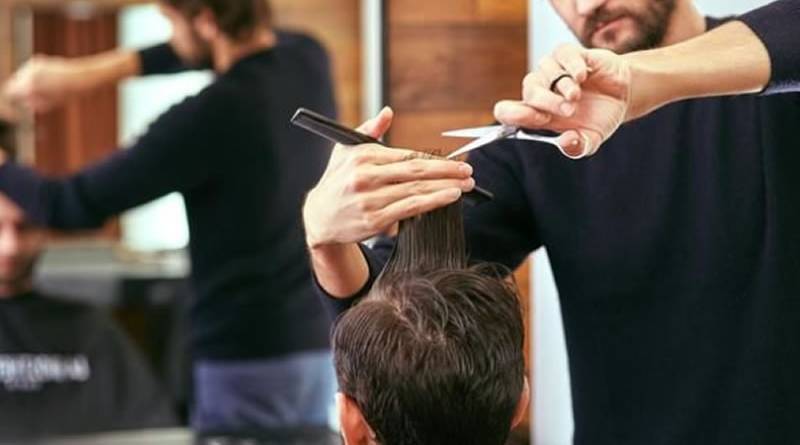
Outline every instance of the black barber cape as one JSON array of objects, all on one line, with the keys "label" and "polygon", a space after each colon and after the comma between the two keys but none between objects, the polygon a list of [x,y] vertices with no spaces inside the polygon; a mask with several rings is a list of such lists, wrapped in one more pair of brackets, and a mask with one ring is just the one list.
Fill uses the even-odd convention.
[{"label": "black barber cape", "polygon": [[34,294],[27,294],[8,299],[0,299],[0,441],[35,437],[166,426],[175,425],[174,417],[149,371],[128,339],[103,313],[87,306],[64,302]]}]

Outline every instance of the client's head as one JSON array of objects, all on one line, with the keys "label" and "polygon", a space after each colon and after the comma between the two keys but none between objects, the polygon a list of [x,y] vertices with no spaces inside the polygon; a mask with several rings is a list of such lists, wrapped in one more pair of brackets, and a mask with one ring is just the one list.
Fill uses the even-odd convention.
[{"label": "client's head", "polygon": [[466,268],[460,205],[454,205],[402,223],[394,255],[367,296],[339,319],[334,329],[333,343],[340,393],[338,398],[341,425],[346,444],[415,445],[477,444],[498,445],[505,443],[511,428],[520,421],[528,400],[528,386],[524,371],[522,318],[516,288],[495,269],[488,267]]}]

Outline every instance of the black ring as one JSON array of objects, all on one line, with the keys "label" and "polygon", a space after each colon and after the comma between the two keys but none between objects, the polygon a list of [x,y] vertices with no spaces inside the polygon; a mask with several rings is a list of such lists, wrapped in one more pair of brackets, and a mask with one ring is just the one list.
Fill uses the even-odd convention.
[{"label": "black ring", "polygon": [[567,78],[573,79],[571,75],[567,73],[564,73],[560,75],[550,84],[550,91],[555,92],[556,92],[556,89],[557,85],[562,79]]}]

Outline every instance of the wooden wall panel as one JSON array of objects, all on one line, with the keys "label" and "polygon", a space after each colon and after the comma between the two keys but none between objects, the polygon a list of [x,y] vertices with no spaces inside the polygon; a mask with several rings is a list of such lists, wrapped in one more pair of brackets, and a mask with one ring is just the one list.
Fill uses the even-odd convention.
[{"label": "wooden wall panel", "polygon": [[527,2],[523,0],[496,1],[484,0],[450,0],[435,2],[420,0],[405,0],[401,2],[387,2],[388,39],[387,78],[388,102],[396,109],[397,117],[389,138],[393,144],[446,152],[458,146],[460,141],[441,138],[438,134],[445,130],[462,126],[472,126],[491,123],[493,105],[498,99],[519,97],[521,81],[527,70]]},{"label": "wooden wall panel", "polygon": [[[387,8],[386,20],[387,50],[385,83],[388,103],[396,112],[395,122],[387,140],[393,145],[443,153],[447,153],[466,141],[445,139],[439,136],[442,131],[456,128],[491,124],[493,106],[499,99],[520,97],[521,82],[527,71],[527,0],[414,0],[390,1],[384,3]],[[520,289],[526,321],[526,365],[530,367],[529,347],[531,339],[530,320],[530,264],[526,264],[514,273]]]},{"label": "wooden wall panel", "polygon": [[350,126],[355,126],[362,120],[361,111],[361,49],[360,0],[271,0],[276,16],[276,23],[280,26],[302,30],[318,38],[328,50],[332,63],[340,116],[340,120]]},{"label": "wooden wall panel", "polygon": [[[36,165],[40,170],[48,174],[62,174],[75,171],[85,165],[103,158],[117,148],[118,131],[117,110],[117,88],[109,87],[71,102],[65,107],[37,118]],[[90,19],[72,19],[59,12],[37,12],[34,16],[34,53],[74,57],[92,54],[117,47],[117,17],[115,13],[106,13]]]},{"label": "wooden wall panel", "polygon": [[0,4],[0,84],[12,73],[13,67],[13,34],[12,9],[9,5]]},{"label": "wooden wall panel", "polygon": [[[85,166],[105,157],[118,148],[118,112],[116,87],[108,87],[69,102],[66,106],[37,117],[35,125],[35,165],[38,170],[49,175],[62,175],[74,172]],[[114,48],[117,44],[117,14],[113,12],[104,12],[90,18],[75,19],[60,11],[44,12],[36,11],[33,20],[33,41],[34,53],[72,57],[87,55]],[[115,239],[119,234],[117,225],[113,222],[101,234]]]}]

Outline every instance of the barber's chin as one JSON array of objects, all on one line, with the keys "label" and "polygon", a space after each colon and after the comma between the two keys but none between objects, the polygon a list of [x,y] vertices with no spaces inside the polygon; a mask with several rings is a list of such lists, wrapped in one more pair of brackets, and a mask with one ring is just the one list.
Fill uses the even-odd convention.
[{"label": "barber's chin", "polygon": [[636,46],[635,42],[640,39],[637,32],[635,30],[626,28],[619,28],[612,31],[602,32],[604,33],[599,32],[594,35],[592,41],[592,46],[598,48],[607,49],[619,54],[631,51],[631,46]]}]

